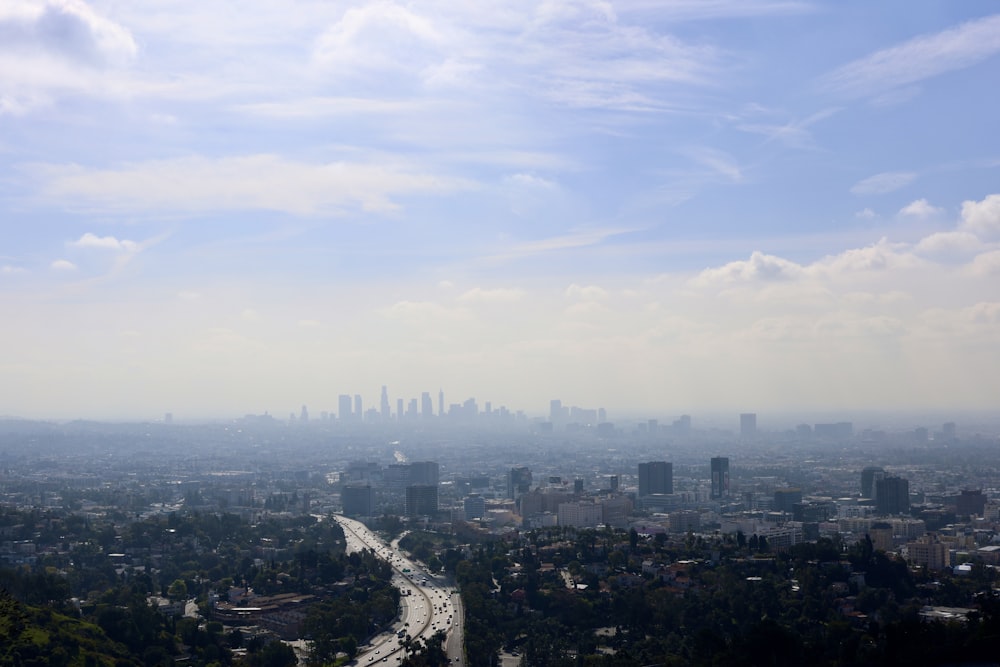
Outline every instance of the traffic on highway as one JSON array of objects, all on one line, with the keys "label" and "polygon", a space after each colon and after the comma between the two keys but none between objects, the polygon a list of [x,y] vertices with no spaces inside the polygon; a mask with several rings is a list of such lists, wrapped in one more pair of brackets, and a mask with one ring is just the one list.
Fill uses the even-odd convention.
[{"label": "traffic on highway", "polygon": [[353,665],[398,665],[402,663],[412,642],[418,639],[425,641],[440,631],[448,638],[446,649],[452,664],[461,664],[461,635],[458,593],[453,587],[445,585],[442,579],[426,571],[418,564],[405,557],[399,550],[388,545],[361,522],[341,516],[334,517],[344,530],[348,552],[370,549],[393,566],[393,583],[401,592],[401,610],[397,622],[389,629],[374,636],[360,649]]}]

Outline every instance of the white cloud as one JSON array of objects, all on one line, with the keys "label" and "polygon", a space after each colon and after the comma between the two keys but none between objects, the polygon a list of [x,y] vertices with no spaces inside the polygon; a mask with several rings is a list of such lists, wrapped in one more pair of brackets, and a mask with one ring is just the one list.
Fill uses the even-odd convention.
[{"label": "white cloud", "polygon": [[129,240],[120,240],[112,236],[99,237],[89,232],[82,235],[80,239],[71,243],[70,246],[81,248],[95,248],[117,250],[133,251],[138,248],[138,244]]},{"label": "white cloud", "polygon": [[602,300],[607,298],[609,294],[607,290],[595,285],[582,286],[576,284],[572,284],[567,288],[566,293],[567,298],[574,299],[591,301],[592,300]]},{"label": "white cloud", "polygon": [[54,270],[61,271],[71,271],[77,269],[76,265],[72,262],[68,260],[62,259],[53,261],[50,265],[50,268]]},{"label": "white cloud", "polygon": [[4,91],[0,96],[0,114],[22,115],[34,109],[51,103],[54,96],[66,91],[88,94],[110,93],[120,88],[113,78],[106,78],[106,74],[129,64],[137,54],[137,45],[128,29],[102,15],[81,0],[51,0],[39,2],[15,0],[0,4],[0,86]]},{"label": "white cloud", "polygon": [[811,267],[813,271],[832,276],[843,274],[870,271],[883,271],[924,267],[925,262],[906,250],[908,245],[900,243],[893,243],[882,237],[877,243],[867,247],[850,249],[836,255],[828,256]]},{"label": "white cloud", "polygon": [[804,276],[803,266],[777,256],[754,251],[749,259],[735,261],[718,268],[704,270],[690,282],[695,287],[708,287],[714,285],[767,281],[789,280]]},{"label": "white cloud", "polygon": [[889,90],[908,86],[941,74],[974,65],[1000,52],[1000,15],[993,15],[971,21],[938,33],[920,36],[898,45],[882,50],[838,68],[823,79],[823,86],[828,90],[850,96],[884,95]]},{"label": "white cloud", "polygon": [[870,208],[866,208],[862,210],[855,213],[855,217],[862,219],[872,219],[876,217],[875,212]]},{"label": "white cloud", "polygon": [[963,201],[961,216],[962,220],[960,227],[988,240],[1000,239],[1000,194],[990,194],[981,201]]},{"label": "white cloud", "polygon": [[906,186],[916,179],[917,174],[910,172],[883,172],[860,181],[850,188],[850,192],[857,195],[882,194],[888,193],[902,188]]},{"label": "white cloud", "polygon": [[920,240],[914,249],[918,254],[933,255],[951,255],[958,254],[962,255],[974,253],[982,249],[984,243],[975,235],[967,232],[957,231],[934,233]]},{"label": "white cloud", "polygon": [[399,208],[392,198],[409,194],[448,192],[472,186],[467,180],[425,172],[415,165],[402,162],[364,163],[337,162],[318,164],[291,161],[271,154],[217,158],[194,157],[136,163],[116,169],[95,169],[72,165],[40,165],[31,170],[41,180],[40,193],[47,199],[59,201],[70,207],[80,206],[110,212],[151,212],[155,214],[199,214],[228,210],[272,210],[301,215],[336,214],[355,207],[372,212],[386,212]]},{"label": "white cloud", "polygon": [[1000,250],[994,250],[977,255],[967,268],[972,275],[982,277],[1000,275]]},{"label": "white cloud", "polygon": [[21,274],[26,272],[24,268],[15,266],[5,265],[0,268],[0,274],[7,275],[12,275]]},{"label": "white cloud", "polygon": [[0,6],[0,34],[3,38],[5,48],[29,53],[39,51],[64,57],[73,62],[81,61],[98,64],[126,61],[134,57],[138,48],[128,29],[95,12],[87,3],[77,0],[51,0],[44,2],[26,2],[15,0]]},{"label": "white cloud", "polygon": [[943,212],[943,209],[931,205],[927,200],[923,199],[916,200],[905,206],[898,212],[902,215],[917,217],[929,217],[937,215]]}]

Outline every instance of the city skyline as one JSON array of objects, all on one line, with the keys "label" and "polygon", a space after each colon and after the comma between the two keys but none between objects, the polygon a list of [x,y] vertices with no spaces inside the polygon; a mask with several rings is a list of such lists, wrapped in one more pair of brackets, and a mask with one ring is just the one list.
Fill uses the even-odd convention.
[{"label": "city skyline", "polygon": [[543,415],[552,397],[616,414],[733,413],[995,410],[1000,363],[1000,139],[996,126],[1000,15],[988,2],[850,4],[800,1],[496,3],[471,8],[450,2],[302,3],[255,2],[254,9],[190,2],[124,4],[101,0],[17,0],[0,6],[0,221],[0,307],[8,315],[0,333],[0,414],[32,418],[139,419],[172,412],[180,418],[212,418],[261,411],[336,410],[339,393],[363,386],[366,406],[381,404],[366,388],[386,385],[408,400],[445,386],[450,396],[489,395],[492,403]]}]

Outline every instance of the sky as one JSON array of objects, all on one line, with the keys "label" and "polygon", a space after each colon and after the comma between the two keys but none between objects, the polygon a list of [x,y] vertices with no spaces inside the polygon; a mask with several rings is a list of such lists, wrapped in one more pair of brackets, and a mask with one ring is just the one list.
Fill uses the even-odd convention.
[{"label": "sky", "polygon": [[447,403],[476,400],[544,416],[549,402],[666,417],[702,411],[997,410],[1000,385],[1000,13],[995,2],[726,0],[311,2],[1,0],[0,25],[0,414],[30,418],[179,419],[337,410],[337,394],[359,394],[373,406],[385,384],[392,402],[444,390]]}]

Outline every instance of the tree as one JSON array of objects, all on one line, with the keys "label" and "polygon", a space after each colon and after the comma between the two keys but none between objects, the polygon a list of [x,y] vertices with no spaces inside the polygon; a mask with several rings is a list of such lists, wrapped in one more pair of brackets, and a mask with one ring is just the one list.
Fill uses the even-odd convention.
[{"label": "tree", "polygon": [[181,579],[176,579],[171,584],[167,592],[168,597],[173,600],[187,600],[187,584]]}]

